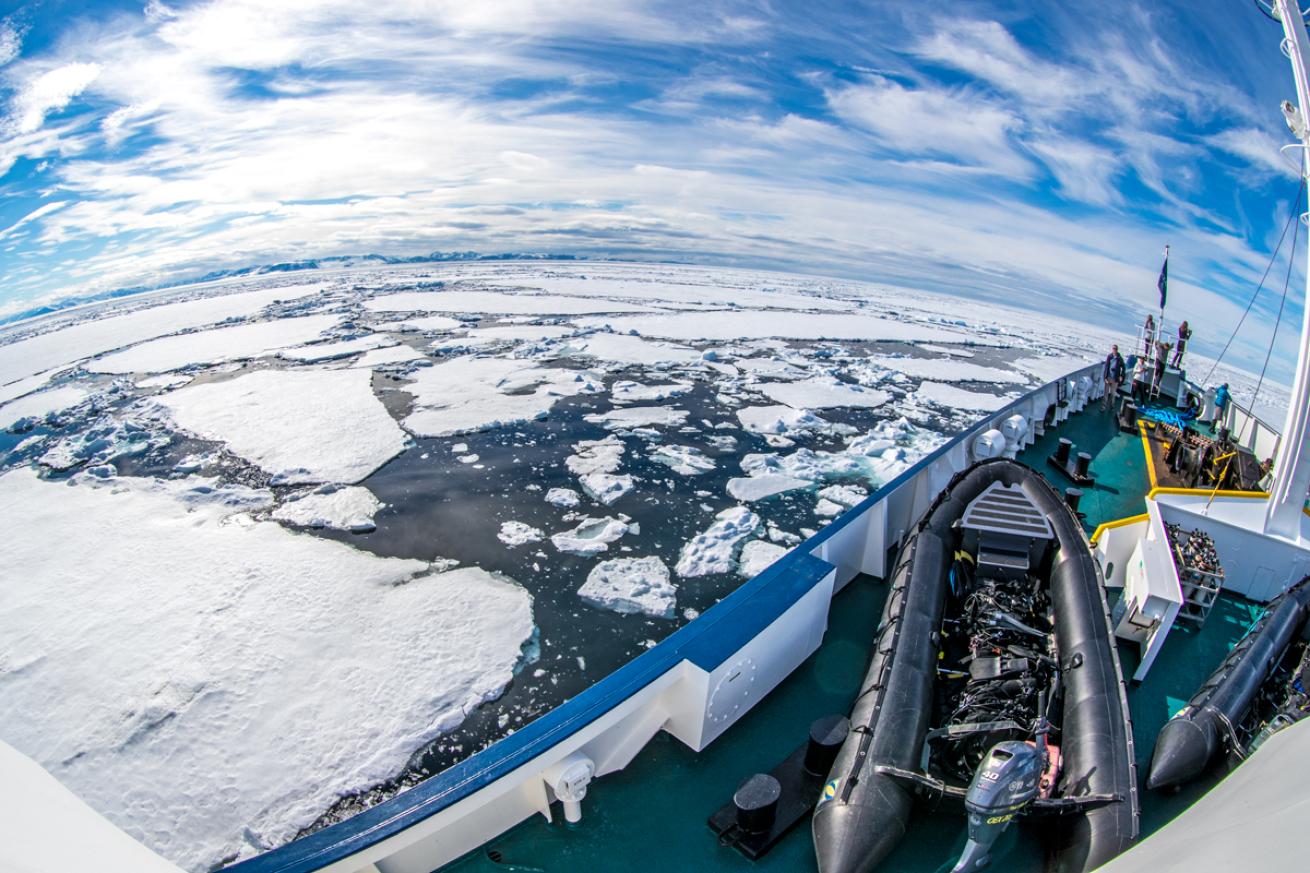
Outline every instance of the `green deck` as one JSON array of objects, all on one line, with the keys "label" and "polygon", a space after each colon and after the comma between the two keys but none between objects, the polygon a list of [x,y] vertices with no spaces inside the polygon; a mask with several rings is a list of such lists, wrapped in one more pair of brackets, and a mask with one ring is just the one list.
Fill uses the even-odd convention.
[{"label": "green deck", "polygon": [[[754,710],[705,751],[697,755],[667,734],[659,734],[626,770],[600,778],[589,788],[580,825],[549,824],[537,816],[445,869],[465,873],[485,871],[543,871],[647,869],[690,871],[804,871],[816,869],[807,819],[762,860],[754,863],[719,845],[704,821],[748,774],[769,769],[804,741],[809,721],[824,714],[847,711],[866,668],[868,645],[882,608],[886,587],[874,578],[859,577],[837,596],[823,646]],[[1258,612],[1258,607],[1238,598],[1222,596],[1201,632],[1181,628],[1174,633],[1144,683],[1129,690],[1140,779],[1142,783],[1157,731],[1214,668]],[[1140,436],[1118,433],[1111,416],[1099,414],[1094,406],[1036,442],[1019,457],[1063,488],[1067,483],[1045,461],[1062,435],[1092,455],[1097,484],[1085,491],[1081,506],[1088,531],[1103,522],[1144,512],[1143,498],[1150,486]],[[949,870],[965,842],[964,816],[946,810],[918,812],[901,847],[879,868],[880,873],[934,873]],[[991,869],[1013,873],[1042,870],[1043,861],[1037,841],[1022,827],[1009,829],[998,846]],[[1169,795],[1142,792],[1142,833],[1149,834],[1190,804],[1208,785]],[[1136,653],[1128,645],[1121,649],[1125,675],[1136,669]]]}]

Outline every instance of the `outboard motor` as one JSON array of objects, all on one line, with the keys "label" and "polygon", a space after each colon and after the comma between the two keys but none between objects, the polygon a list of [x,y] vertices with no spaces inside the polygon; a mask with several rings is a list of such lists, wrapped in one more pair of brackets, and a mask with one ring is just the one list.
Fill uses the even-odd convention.
[{"label": "outboard motor", "polygon": [[966,794],[965,805],[968,812],[968,843],[951,873],[972,873],[989,862],[991,848],[1016,815],[1038,796],[1042,774],[1046,767],[1046,746],[1043,736],[1036,745],[1016,740],[1002,742],[993,746],[976,771]]}]

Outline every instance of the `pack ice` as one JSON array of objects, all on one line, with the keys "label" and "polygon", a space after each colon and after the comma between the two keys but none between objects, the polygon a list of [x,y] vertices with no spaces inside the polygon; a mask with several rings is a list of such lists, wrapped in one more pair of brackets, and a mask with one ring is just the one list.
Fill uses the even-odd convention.
[{"label": "pack ice", "polygon": [[201,437],[224,442],[231,451],[273,474],[275,483],[358,482],[406,448],[406,436],[372,392],[370,371],[359,369],[332,370],[268,370],[252,372],[223,382],[192,385],[158,397],[158,402],[168,409],[179,427]]},{"label": "pack ice", "polygon": [[42,480],[29,469],[0,475],[0,514],[8,521],[0,552],[6,580],[0,618],[0,734],[128,833],[183,867],[196,872],[287,840],[322,814],[338,797],[368,788],[399,773],[415,749],[460,724],[472,709],[502,692],[533,632],[531,597],[508,580],[472,567],[434,574],[423,561],[378,558],[347,546],[250,519],[248,512],[271,504],[268,492],[196,479],[169,481],[75,477],[73,485]]}]

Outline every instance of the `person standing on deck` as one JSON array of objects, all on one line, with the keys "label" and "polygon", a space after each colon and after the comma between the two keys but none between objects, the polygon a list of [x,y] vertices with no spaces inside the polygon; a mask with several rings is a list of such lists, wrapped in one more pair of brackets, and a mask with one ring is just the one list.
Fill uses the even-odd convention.
[{"label": "person standing on deck", "polygon": [[1152,349],[1154,343],[1155,325],[1153,315],[1148,313],[1144,326],[1144,350],[1143,354],[1145,358],[1150,358]]},{"label": "person standing on deck", "polygon": [[1218,427],[1223,422],[1227,406],[1230,400],[1230,393],[1228,383],[1223,383],[1217,391],[1215,396],[1216,416],[1211,425],[1212,430]]},{"label": "person standing on deck", "polygon": [[1187,321],[1183,320],[1178,327],[1178,339],[1171,366],[1180,367],[1184,352],[1186,343],[1190,338],[1192,334]]},{"label": "person standing on deck", "polygon": [[1105,389],[1100,406],[1102,413],[1107,409],[1107,404],[1112,405],[1125,375],[1125,363],[1116,345],[1112,345],[1112,350],[1105,360],[1103,374]]}]

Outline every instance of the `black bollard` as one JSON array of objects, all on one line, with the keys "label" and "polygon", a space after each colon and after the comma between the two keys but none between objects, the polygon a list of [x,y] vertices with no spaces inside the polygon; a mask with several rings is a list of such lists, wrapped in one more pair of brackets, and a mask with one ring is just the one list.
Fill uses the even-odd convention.
[{"label": "black bollard", "polygon": [[804,768],[808,773],[819,776],[826,776],[849,733],[849,719],[840,715],[829,715],[816,720],[810,725],[809,739],[804,758]]},{"label": "black bollard", "polygon": [[1078,452],[1076,461],[1075,474],[1079,477],[1087,477],[1090,463],[1092,459],[1090,454],[1083,452]]},{"label": "black bollard", "polygon": [[781,795],[781,787],[779,782],[773,775],[757,773],[746,780],[738,789],[734,795],[733,802],[736,808],[737,823],[741,829],[749,833],[766,833],[773,827],[776,816],[778,801]]},{"label": "black bollard", "polygon": [[1067,467],[1073,443],[1068,438],[1060,438],[1059,441],[1056,454],[1056,460],[1057,464]]},{"label": "black bollard", "polygon": [[1065,489],[1064,494],[1065,500],[1068,506],[1076,513],[1077,513],[1083,492],[1081,489],[1071,487]]}]

